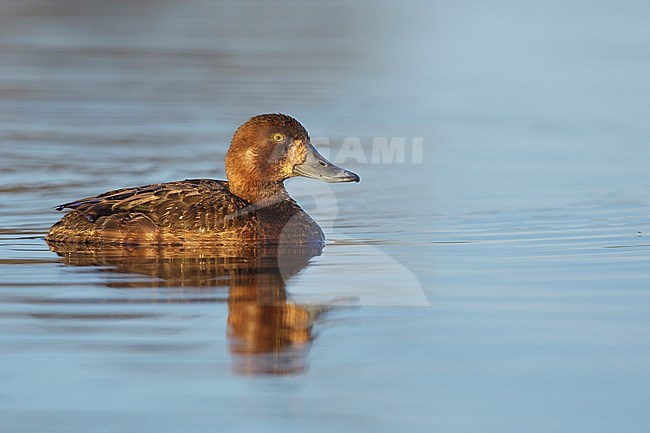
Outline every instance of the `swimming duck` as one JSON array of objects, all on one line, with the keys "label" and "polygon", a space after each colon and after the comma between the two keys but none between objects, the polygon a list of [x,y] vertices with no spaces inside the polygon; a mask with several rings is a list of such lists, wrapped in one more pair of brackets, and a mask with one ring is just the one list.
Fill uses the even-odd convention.
[{"label": "swimming duck", "polygon": [[192,179],[120,189],[70,202],[55,208],[60,211],[67,209],[72,210],[51,227],[46,239],[50,244],[69,243],[139,245],[182,245],[211,242],[221,243],[255,241],[302,243],[322,243],[325,237],[319,226],[289,195],[284,186],[284,181],[297,175],[329,182],[359,182],[359,176],[328,161],[312,146],[307,130],[295,119],[285,114],[264,114],[253,117],[238,128],[234,135],[225,160],[227,180]]}]

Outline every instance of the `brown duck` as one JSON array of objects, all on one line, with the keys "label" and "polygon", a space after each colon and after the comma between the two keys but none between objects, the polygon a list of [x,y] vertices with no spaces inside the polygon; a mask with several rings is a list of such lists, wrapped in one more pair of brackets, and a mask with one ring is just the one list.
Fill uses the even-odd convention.
[{"label": "brown duck", "polygon": [[319,179],[328,182],[359,182],[358,175],[336,166],[321,156],[312,145],[307,131],[296,119],[283,114],[263,114],[252,118],[238,128],[233,137],[225,162],[227,180],[197,179],[155,184],[111,191],[103,194],[78,200],[58,206],[57,210],[71,209],[69,213],[51,227],[46,239],[50,244],[65,243],[143,245],[177,245],[255,241],[302,243],[322,243],[325,237],[317,223],[290,197],[283,184],[286,179],[297,176]]}]

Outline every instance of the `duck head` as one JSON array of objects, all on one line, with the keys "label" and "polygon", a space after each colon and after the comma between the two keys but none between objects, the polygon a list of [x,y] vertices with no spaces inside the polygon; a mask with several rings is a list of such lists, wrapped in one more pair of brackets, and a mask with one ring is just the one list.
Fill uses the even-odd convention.
[{"label": "duck head", "polygon": [[234,135],[226,156],[225,165],[230,191],[234,194],[252,203],[281,194],[287,195],[283,183],[286,179],[297,176],[312,178],[328,182],[359,182],[359,176],[333,164],[323,157],[312,145],[307,131],[297,120],[285,114],[264,114],[253,117],[238,128]]}]

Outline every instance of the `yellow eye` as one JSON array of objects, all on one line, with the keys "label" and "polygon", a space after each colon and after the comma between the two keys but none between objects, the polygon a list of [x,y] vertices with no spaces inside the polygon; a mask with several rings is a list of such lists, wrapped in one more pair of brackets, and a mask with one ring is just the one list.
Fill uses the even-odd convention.
[{"label": "yellow eye", "polygon": [[283,134],[279,133],[275,133],[273,136],[273,139],[278,142],[280,142],[284,141],[285,137]]}]

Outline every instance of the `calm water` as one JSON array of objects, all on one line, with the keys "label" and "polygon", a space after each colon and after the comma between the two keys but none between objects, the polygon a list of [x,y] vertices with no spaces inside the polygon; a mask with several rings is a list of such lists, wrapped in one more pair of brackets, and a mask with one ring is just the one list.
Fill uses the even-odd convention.
[{"label": "calm water", "polygon": [[[0,5],[0,432],[206,432],[210,431],[535,432],[647,432],[650,427],[650,123],[650,7],[641,1],[459,2],[191,2],[152,1],[124,2],[1,1]],[[194,177],[224,178],[222,162],[233,130],[252,114],[285,111],[301,119],[325,153],[361,175],[360,185],[326,185],[304,179],[290,180],[289,189],[328,232],[329,242],[322,251],[283,251],[279,263],[260,250],[238,257],[213,250],[90,250],[53,253],[42,238],[58,217],[53,205],[118,187]],[[405,162],[372,163],[373,141],[405,136]],[[413,142],[423,141],[422,162],[413,161]]]}]

